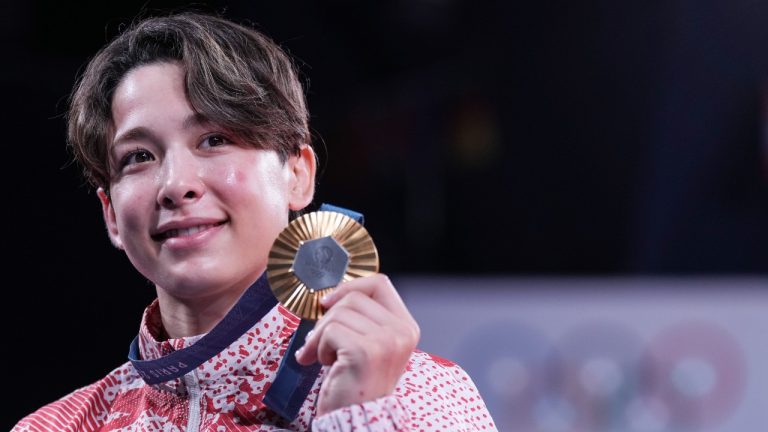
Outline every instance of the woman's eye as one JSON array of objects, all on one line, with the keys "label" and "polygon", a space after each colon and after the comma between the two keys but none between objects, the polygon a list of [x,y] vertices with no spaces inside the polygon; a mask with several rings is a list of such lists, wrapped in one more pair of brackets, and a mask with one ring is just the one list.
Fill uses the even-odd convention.
[{"label": "woman's eye", "polygon": [[135,150],[125,155],[121,160],[120,164],[121,168],[130,165],[138,164],[154,160],[154,156],[150,152],[146,150]]},{"label": "woman's eye", "polygon": [[205,138],[201,143],[201,147],[216,147],[233,143],[229,139],[222,135],[212,135]]}]

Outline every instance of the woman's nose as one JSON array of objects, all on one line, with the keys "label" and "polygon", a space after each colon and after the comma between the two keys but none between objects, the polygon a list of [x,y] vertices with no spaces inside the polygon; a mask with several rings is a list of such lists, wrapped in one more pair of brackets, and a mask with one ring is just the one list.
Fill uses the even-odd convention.
[{"label": "woman's nose", "polygon": [[165,155],[163,162],[162,171],[159,179],[160,185],[158,192],[157,201],[161,207],[174,208],[182,206],[186,203],[194,202],[200,198],[204,192],[204,184],[202,181],[199,167],[192,155],[180,154],[174,152],[170,152]]}]

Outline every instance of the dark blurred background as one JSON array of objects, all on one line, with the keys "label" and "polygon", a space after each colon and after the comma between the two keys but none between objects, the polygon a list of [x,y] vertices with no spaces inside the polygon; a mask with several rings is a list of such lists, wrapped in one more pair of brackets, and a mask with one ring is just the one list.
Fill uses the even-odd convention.
[{"label": "dark blurred background", "polygon": [[38,0],[0,4],[2,124],[7,158],[3,165],[6,293],[3,356],[11,404],[3,409],[1,429],[37,407],[101,377],[122,362],[144,306],[154,297],[153,289],[108,242],[96,197],[70,162],[64,143],[66,100],[75,78],[91,55],[137,15],[192,7],[256,25],[297,58],[307,89],[311,119],[322,164],[317,199],[361,211],[380,251],[383,271],[392,275],[763,275],[768,269],[768,117],[764,110],[768,72],[768,3],[755,0],[684,0],[633,2],[576,2],[421,0],[379,2],[311,1],[262,2],[250,0],[186,4],[172,1],[68,2]]}]

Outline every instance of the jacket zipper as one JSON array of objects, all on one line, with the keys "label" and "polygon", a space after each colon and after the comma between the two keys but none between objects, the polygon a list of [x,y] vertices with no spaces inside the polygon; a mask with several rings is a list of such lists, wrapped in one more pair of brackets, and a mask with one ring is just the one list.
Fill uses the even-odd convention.
[{"label": "jacket zipper", "polygon": [[201,420],[201,398],[202,396],[199,381],[197,378],[195,369],[183,377],[185,385],[187,388],[189,399],[188,421],[187,423],[186,432],[199,432]]}]

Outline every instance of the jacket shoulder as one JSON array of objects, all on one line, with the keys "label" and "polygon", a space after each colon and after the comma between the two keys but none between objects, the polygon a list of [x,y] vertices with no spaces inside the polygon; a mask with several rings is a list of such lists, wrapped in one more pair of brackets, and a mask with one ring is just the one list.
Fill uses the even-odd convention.
[{"label": "jacket shoulder", "polygon": [[105,377],[89,385],[80,388],[40,408],[21,419],[13,428],[12,432],[54,431],[58,432],[75,431],[94,431],[99,429],[108,415],[112,403],[122,387],[135,381],[135,374],[131,365],[127,362],[111,372]]}]

